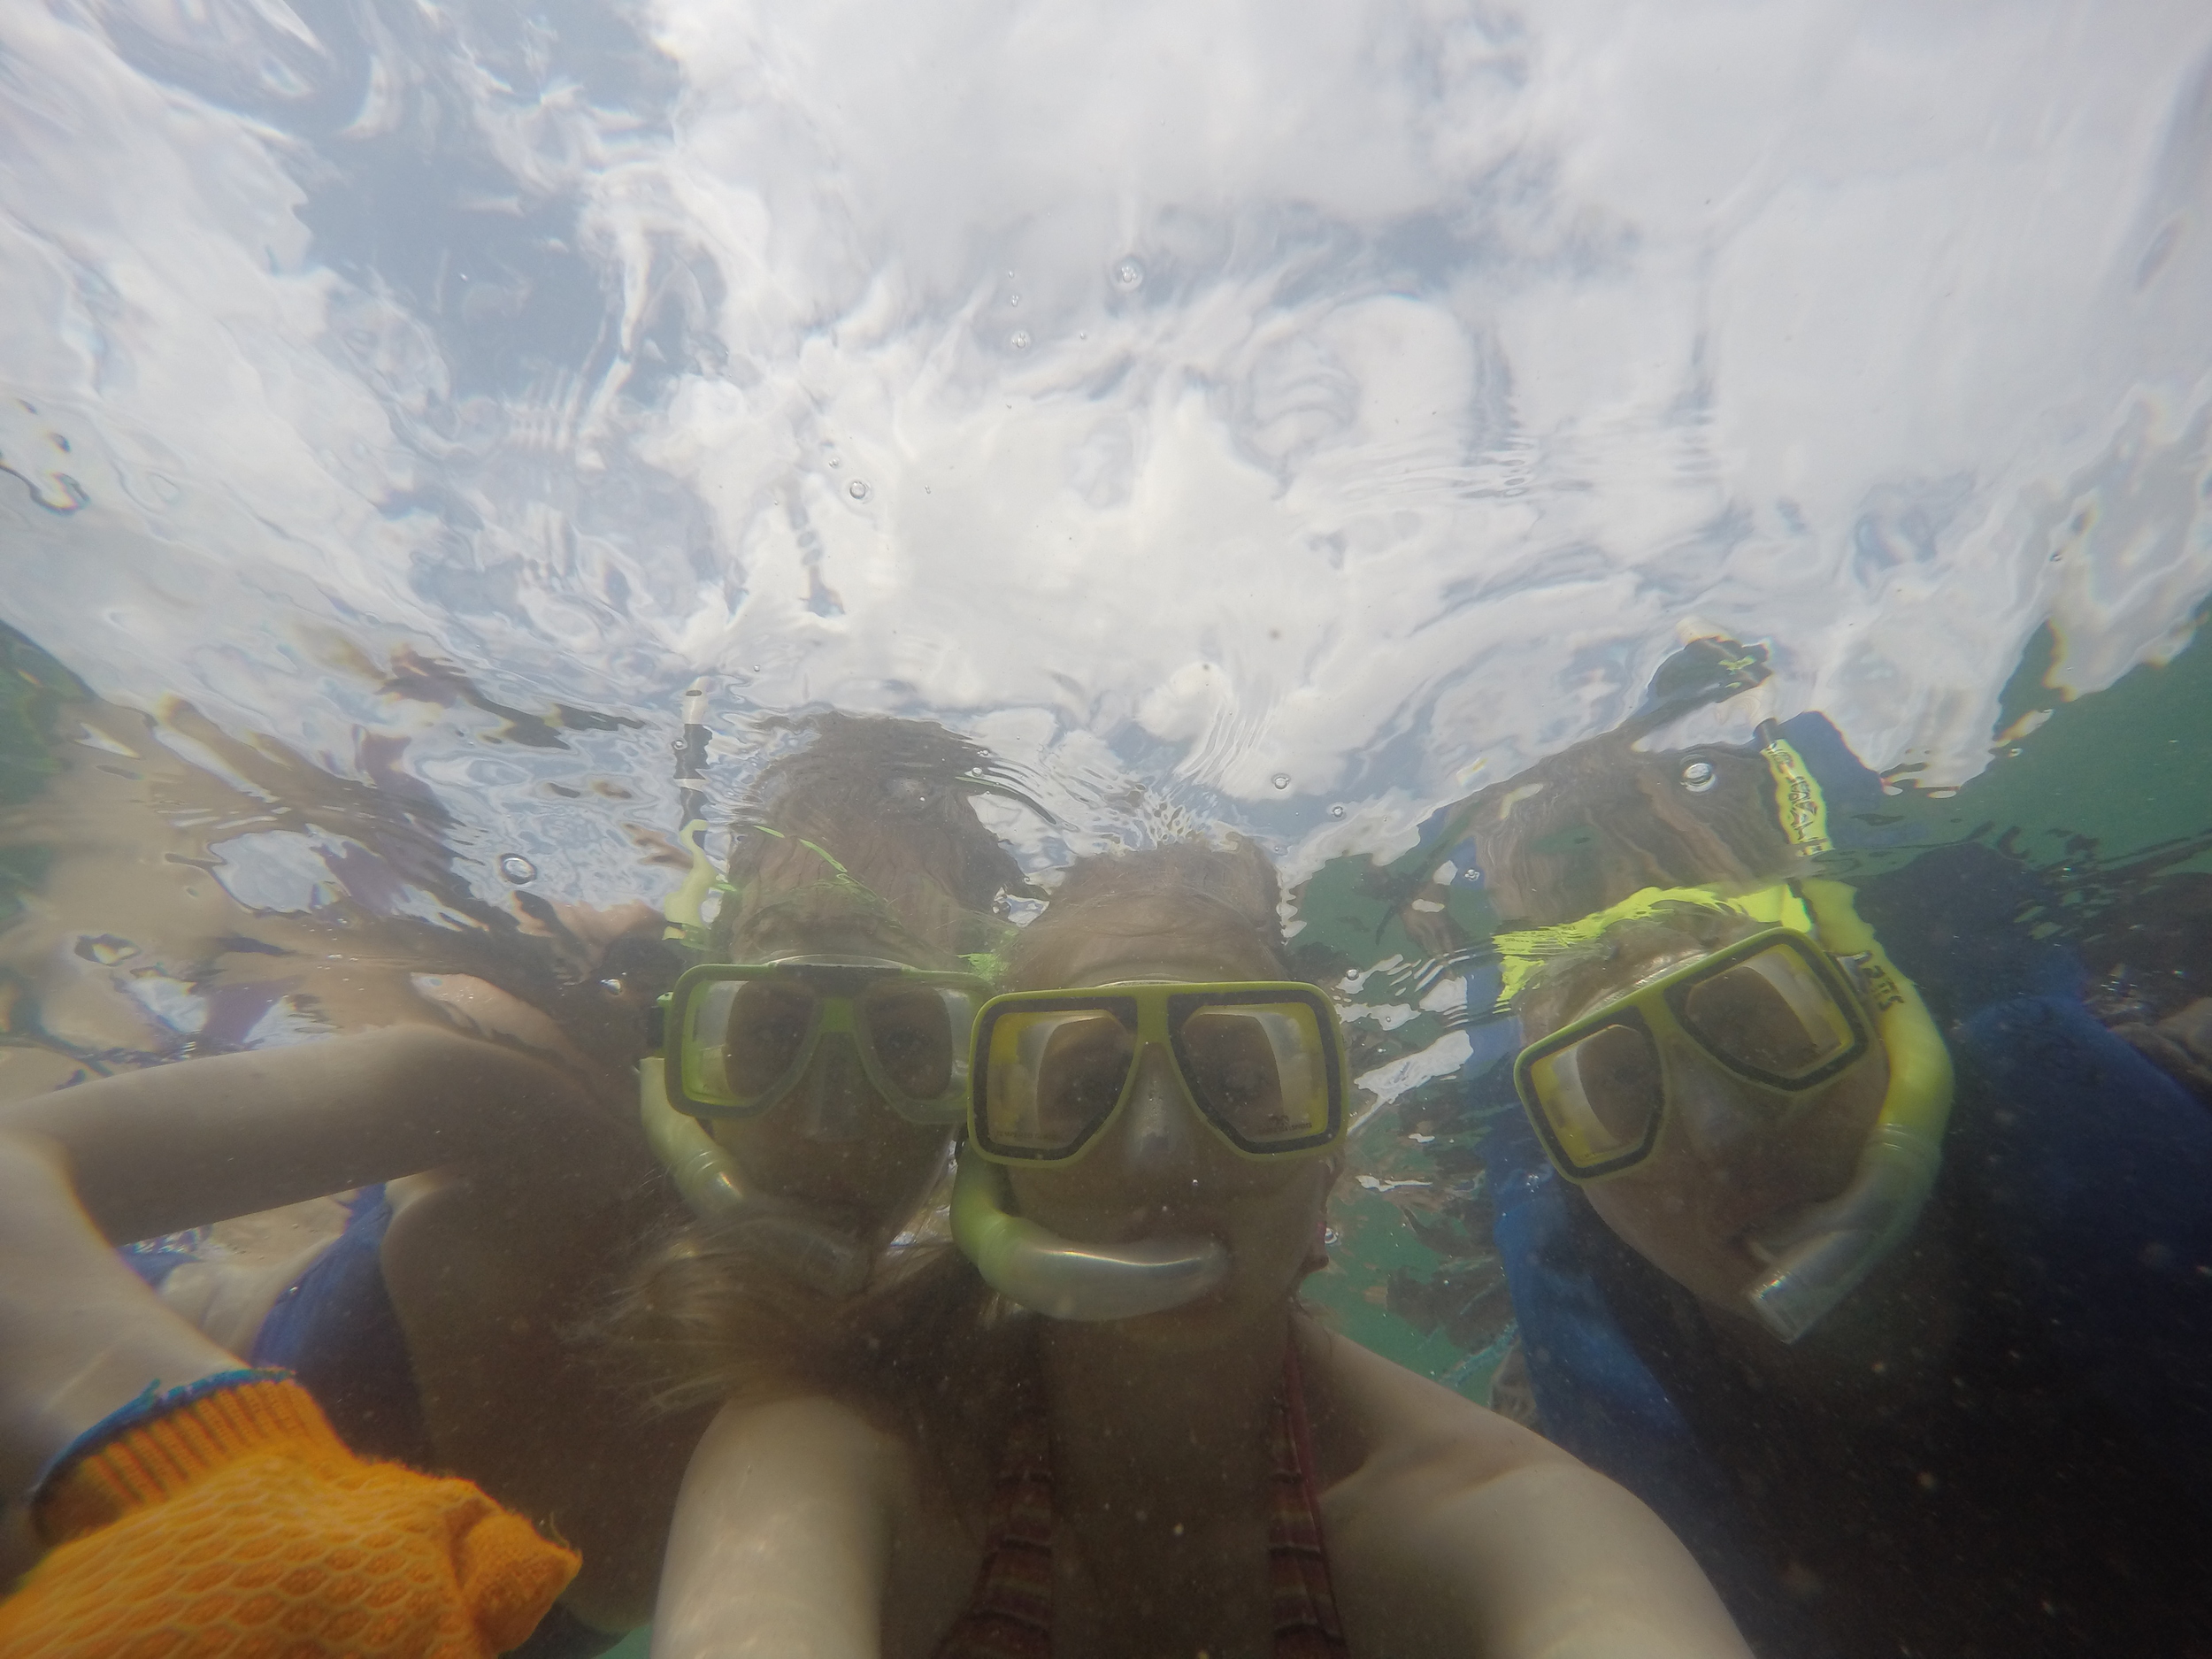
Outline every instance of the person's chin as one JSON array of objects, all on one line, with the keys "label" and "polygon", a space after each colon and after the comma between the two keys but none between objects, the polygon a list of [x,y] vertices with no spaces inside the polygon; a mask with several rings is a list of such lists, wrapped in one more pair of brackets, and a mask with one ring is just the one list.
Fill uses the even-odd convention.
[{"label": "person's chin", "polygon": [[1117,1322],[1115,1328],[1126,1339],[1144,1347],[1193,1351],[1219,1348],[1260,1320],[1270,1306],[1286,1301],[1285,1297],[1270,1297],[1247,1279],[1242,1265],[1233,1257],[1229,1273],[1220,1284],[1176,1307]]}]

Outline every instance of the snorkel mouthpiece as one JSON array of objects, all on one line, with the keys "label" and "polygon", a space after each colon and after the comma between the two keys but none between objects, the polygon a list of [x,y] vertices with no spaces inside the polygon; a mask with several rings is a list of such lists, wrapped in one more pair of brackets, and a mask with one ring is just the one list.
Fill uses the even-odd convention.
[{"label": "snorkel mouthpiece", "polygon": [[1159,1240],[1108,1248],[1065,1240],[1010,1211],[1010,1191],[1003,1171],[962,1146],[950,1215],[955,1241],[991,1287],[1018,1305],[1064,1320],[1105,1321],[1135,1317],[1181,1306],[1215,1288],[1229,1271],[1228,1251],[1211,1240]]},{"label": "snorkel mouthpiece", "polygon": [[1940,1157],[1935,1147],[1897,1125],[1878,1124],[1863,1148],[1853,1180],[1837,1198],[1801,1208],[1786,1223],[1751,1237],[1748,1248],[1772,1271],[1747,1294],[1754,1313],[1769,1331],[1785,1343],[1794,1343],[1851,1294],[1910,1233],[1935,1181]]},{"label": "snorkel mouthpiece", "polygon": [[647,1056],[640,1064],[641,1120],[652,1151],[669,1172],[685,1202],[701,1219],[737,1228],[793,1279],[830,1295],[844,1298],[858,1291],[868,1277],[871,1256],[861,1239],[818,1221],[795,1204],[751,1190],[732,1153],[709,1135],[696,1119],[676,1112],[667,1099],[664,1056]]},{"label": "snorkel mouthpiece", "polygon": [[1848,887],[1829,880],[1806,879],[1801,886],[1821,944],[1855,965],[1872,1004],[1891,1072],[1879,1118],[1863,1146],[1850,1185],[1833,1199],[1805,1206],[1747,1240],[1755,1256],[1772,1270],[1747,1293],[1754,1315],[1780,1341],[1795,1343],[1854,1291],[1910,1233],[1936,1182],[1955,1082],[1948,1052],[1916,988],[1889,961],[1870,927],[1855,913]]}]

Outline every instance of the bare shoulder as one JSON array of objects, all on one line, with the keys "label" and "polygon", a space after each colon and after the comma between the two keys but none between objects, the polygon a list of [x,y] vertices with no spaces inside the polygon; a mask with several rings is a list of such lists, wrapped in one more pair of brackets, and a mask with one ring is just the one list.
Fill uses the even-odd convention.
[{"label": "bare shoulder", "polygon": [[1399,1501],[1405,1483],[1471,1486],[1526,1467],[1580,1464],[1541,1436],[1310,1321],[1300,1321],[1297,1335],[1322,1486],[1334,1502]]}]

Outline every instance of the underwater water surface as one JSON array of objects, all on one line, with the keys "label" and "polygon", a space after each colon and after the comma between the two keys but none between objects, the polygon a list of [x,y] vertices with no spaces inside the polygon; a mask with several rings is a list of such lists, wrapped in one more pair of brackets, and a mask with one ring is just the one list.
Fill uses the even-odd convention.
[{"label": "underwater water surface", "polygon": [[1239,831],[1277,862],[1301,970],[1342,993],[1361,1098],[1315,1303],[1358,1340],[1481,1402],[1516,1344],[1486,1148],[1514,1103],[1491,933],[1504,918],[1455,808],[1636,718],[1691,641],[1756,652],[1756,671],[1652,724],[1639,749],[1694,793],[1767,722],[1816,721],[1837,873],[1896,930],[1944,892],[1985,895],[1990,920],[2070,951],[2099,1020],[2154,1028],[2212,990],[2212,660],[2196,638],[2212,589],[2212,17],[2190,4],[1729,4],[923,5],[365,0],[0,0],[0,1098],[112,1071],[429,1018],[507,1031],[615,1029],[576,964],[586,912],[663,903],[687,870],[672,757],[687,687],[707,689],[709,854],[724,856],[731,803],[818,709],[933,719],[989,749],[1006,788],[976,803],[1041,890],[1079,854]]}]

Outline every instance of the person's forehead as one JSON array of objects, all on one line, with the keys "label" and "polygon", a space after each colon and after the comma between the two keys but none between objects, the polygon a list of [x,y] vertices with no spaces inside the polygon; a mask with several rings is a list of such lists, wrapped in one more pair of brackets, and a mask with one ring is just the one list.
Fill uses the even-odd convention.
[{"label": "person's forehead", "polygon": [[1095,986],[1122,980],[1248,980],[1279,979],[1281,972],[1271,953],[1258,941],[1210,941],[1165,934],[1121,934],[1101,933],[1059,941],[1035,963],[1036,969],[1071,986]]},{"label": "person's forehead", "polygon": [[770,913],[741,924],[732,937],[731,954],[738,960],[768,959],[793,953],[821,953],[885,958],[911,966],[924,966],[914,941],[880,918],[858,910],[841,915],[780,916]]},{"label": "person's forehead", "polygon": [[1572,1023],[1609,1002],[1631,995],[1678,969],[1725,949],[1725,943],[1704,944],[1685,934],[1663,934],[1647,937],[1591,972],[1563,1010],[1560,1025]]}]

